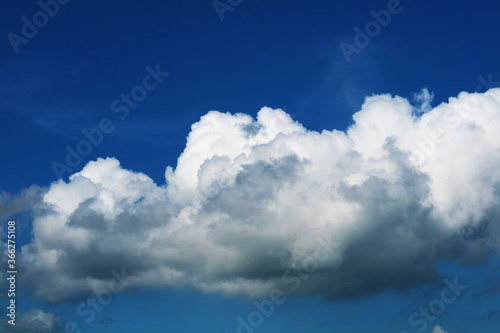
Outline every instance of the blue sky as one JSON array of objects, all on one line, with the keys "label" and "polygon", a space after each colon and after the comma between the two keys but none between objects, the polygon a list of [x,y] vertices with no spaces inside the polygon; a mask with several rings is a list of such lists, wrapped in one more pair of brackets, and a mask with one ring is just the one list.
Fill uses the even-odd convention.
[{"label": "blue sky", "polygon": [[[18,320],[27,322],[15,331],[1,319],[5,332],[55,332],[72,321],[84,332],[222,332],[251,331],[239,326],[238,316],[247,320],[257,308],[253,302],[269,301],[269,285],[284,291],[291,285],[275,283],[296,261],[317,250],[317,236],[332,233],[341,258],[318,264],[282,304],[273,303],[274,311],[253,332],[457,332],[497,332],[500,323],[498,238],[499,222],[497,165],[498,149],[494,134],[500,118],[495,88],[500,85],[500,34],[497,2],[405,0],[397,1],[159,1],[61,2],[46,1],[53,15],[38,14],[46,2],[9,0],[0,4],[1,21],[0,66],[0,215],[3,224],[12,219],[17,221],[18,260],[23,270],[18,274]],[[77,311],[79,305],[114,280],[111,270],[127,267],[127,283],[91,320]],[[468,287],[435,318],[411,325],[409,318],[423,306],[439,304],[444,288],[455,280]],[[414,177],[401,183],[383,168],[415,154],[426,157],[422,165],[407,161]],[[448,139],[429,148],[422,128],[444,123]],[[408,239],[393,242],[400,219],[417,222]],[[449,126],[450,111],[474,113],[469,125]],[[24,25],[46,17],[31,37],[23,36]],[[268,259],[270,250],[285,253],[289,261],[283,264]],[[462,96],[442,108],[433,108],[463,92],[479,94]],[[369,34],[367,45],[357,44],[359,30]],[[127,105],[122,96],[148,94]],[[342,42],[358,49],[346,58]],[[68,147],[79,155],[68,165]],[[377,23],[375,16],[390,13],[384,24]],[[389,244],[378,256],[373,251],[381,244]],[[85,147],[86,131],[96,141]],[[388,138],[395,137],[395,151],[389,150]],[[198,238],[214,243],[208,248]],[[371,22],[376,31],[365,31]],[[2,305],[9,302],[2,291]],[[49,259],[54,250],[58,259]]]}]

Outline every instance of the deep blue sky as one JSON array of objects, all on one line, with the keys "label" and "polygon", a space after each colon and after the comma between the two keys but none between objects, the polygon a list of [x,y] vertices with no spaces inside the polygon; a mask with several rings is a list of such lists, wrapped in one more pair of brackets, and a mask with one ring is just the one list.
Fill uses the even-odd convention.
[{"label": "deep blue sky", "polygon": [[[360,109],[365,96],[386,92],[408,97],[426,87],[435,94],[435,105],[462,91],[486,91],[478,77],[500,82],[500,27],[498,16],[500,5],[495,1],[461,1],[401,0],[403,10],[348,63],[338,45],[342,42],[353,43],[355,25],[361,27],[373,19],[369,11],[387,9],[387,1],[244,1],[220,20],[211,1],[70,1],[26,44],[21,44],[16,55],[7,36],[8,32],[21,33],[23,15],[30,19],[40,8],[36,1],[5,0],[0,5],[0,97],[0,190],[13,193],[33,184],[47,186],[57,179],[51,165],[53,161],[64,162],[67,145],[74,147],[83,137],[81,130],[95,128],[104,116],[112,119],[117,128],[74,169],[79,171],[86,162],[100,157],[115,156],[125,168],[146,173],[159,184],[165,184],[164,172],[167,165],[174,166],[193,123],[210,110],[255,115],[262,106],[284,109],[307,128],[315,130],[334,129],[345,130],[352,122],[352,114]],[[195,293],[138,291],[122,294],[99,315],[113,320],[83,328],[88,332],[226,332],[236,331],[236,316],[246,316],[252,308],[251,303]],[[407,322],[408,315],[433,297],[416,298],[416,292],[405,295],[386,293],[354,301],[325,303],[318,298],[295,299],[286,303],[257,332],[416,332]],[[496,332],[500,323],[498,315],[486,317],[485,313],[493,307],[493,299],[477,303],[471,295],[451,305],[439,319],[439,324],[451,332]],[[143,81],[146,66],[157,66],[171,74],[123,121],[110,110],[111,102]],[[81,322],[70,303],[51,307],[27,296],[23,308],[55,309],[64,319]],[[453,264],[444,264],[438,269],[444,276],[453,277],[470,271]],[[487,274],[489,267],[475,267],[477,275]]]},{"label": "deep blue sky", "polygon": [[[454,1],[445,2],[417,1],[402,3],[403,9],[360,54],[354,54],[350,65],[346,62],[339,47],[341,41],[352,43],[355,34],[353,26],[362,26],[371,20],[370,11],[386,9],[387,1],[312,1],[258,1],[242,3],[220,21],[210,1],[149,1],[142,3],[124,1],[114,4],[72,2],[60,7],[60,11],[27,45],[21,44],[17,56],[7,38],[3,39],[1,51],[2,93],[2,143],[15,136],[15,145],[2,145],[1,156],[10,163],[2,165],[6,173],[23,177],[8,177],[1,186],[10,191],[35,183],[47,185],[55,176],[50,166],[52,161],[65,159],[65,145],[75,144],[82,139],[81,130],[94,127],[100,119],[110,114],[110,103],[122,93],[128,93],[145,75],[144,67],[160,64],[162,70],[170,72],[170,77],[145,100],[89,157],[116,156],[125,166],[148,174],[161,184],[165,165],[175,165],[176,158],[183,148],[190,125],[210,109],[254,114],[264,105],[284,108],[297,120],[312,129],[345,129],[366,95],[388,92],[408,97],[425,86],[434,92],[436,103],[463,91],[474,91],[479,84],[478,76],[500,78],[496,64],[500,51],[500,31],[497,27],[496,3],[491,1],[478,2]],[[30,17],[40,9],[35,1],[19,4],[13,0],[1,3],[2,18],[0,26],[5,35],[9,32],[20,33],[23,15]],[[142,163],[153,155],[157,163]]]}]

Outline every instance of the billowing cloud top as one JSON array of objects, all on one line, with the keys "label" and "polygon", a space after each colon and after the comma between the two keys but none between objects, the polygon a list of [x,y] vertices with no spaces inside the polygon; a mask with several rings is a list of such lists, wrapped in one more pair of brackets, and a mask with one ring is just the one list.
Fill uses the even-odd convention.
[{"label": "billowing cloud top", "polygon": [[500,89],[492,89],[482,94],[463,93],[434,108],[429,108],[429,94],[423,94],[422,107],[413,106],[404,98],[381,94],[367,98],[361,110],[354,115],[354,124],[346,131],[309,131],[282,110],[260,109],[256,120],[247,115],[211,111],[193,125],[176,168],[166,167],[166,185],[157,185],[147,175],[124,169],[116,159],[108,158],[90,162],[79,172],[72,175],[67,183],[61,180],[51,185],[35,213],[33,241],[22,249],[24,269],[37,296],[55,302],[106,289],[120,271],[122,283],[126,288],[190,286],[203,291],[250,297],[265,297],[276,287],[287,293],[320,293],[332,299],[354,297],[391,288],[403,289],[435,280],[435,260],[442,258],[473,262],[498,249],[500,169]]}]

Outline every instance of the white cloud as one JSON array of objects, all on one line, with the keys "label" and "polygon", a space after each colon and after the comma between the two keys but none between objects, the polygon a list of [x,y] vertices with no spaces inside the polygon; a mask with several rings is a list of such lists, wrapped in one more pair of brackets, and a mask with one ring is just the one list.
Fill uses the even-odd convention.
[{"label": "white cloud", "polygon": [[8,324],[9,317],[2,318],[0,321],[0,326],[3,330],[3,332],[42,333],[52,333],[63,332],[61,318],[54,313],[45,312],[42,310],[34,309],[32,310],[18,314],[14,325]]},{"label": "white cloud", "polygon": [[429,92],[427,88],[423,88],[419,93],[414,93],[413,96],[413,100],[415,103],[417,108],[416,112],[422,113],[426,112],[432,109],[432,108],[431,104],[434,98],[434,94]]},{"label": "white cloud", "polygon": [[34,241],[22,250],[24,268],[36,295],[51,301],[63,300],[75,295],[83,295],[104,289],[113,278],[112,270],[125,268],[127,288],[150,286],[173,287],[191,285],[203,291],[254,297],[266,296],[274,288],[290,291],[296,271],[317,251],[321,238],[336,249],[333,254],[317,263],[319,267],[302,279],[298,293],[323,293],[330,298],[354,297],[391,288],[402,289],[435,280],[434,264],[437,258],[477,261],[493,250],[499,234],[500,146],[500,89],[492,89],[482,94],[462,94],[417,117],[412,106],[405,98],[378,95],[367,98],[361,110],[354,115],[354,124],[347,132],[325,130],[320,133],[306,129],[281,110],[261,109],[256,120],[247,115],[210,112],[193,125],[184,150],[175,169],[166,168],[167,185],[157,185],[146,175],[124,169],[115,158],[100,159],[89,163],[67,183],[59,181],[50,186],[34,219]]},{"label": "white cloud", "polygon": [[436,326],[435,326],[432,332],[433,333],[448,333],[445,330],[438,325]]}]

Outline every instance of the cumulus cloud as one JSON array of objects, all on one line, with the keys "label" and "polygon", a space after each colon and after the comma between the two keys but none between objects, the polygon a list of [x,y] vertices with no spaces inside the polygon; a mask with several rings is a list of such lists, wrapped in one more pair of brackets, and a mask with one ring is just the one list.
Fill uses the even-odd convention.
[{"label": "cumulus cloud", "polygon": [[6,192],[0,192],[0,221],[8,218],[17,213],[31,208],[37,204],[42,200],[42,196],[46,189],[37,185],[33,185],[26,189],[22,189],[17,195],[12,195]]},{"label": "cumulus cloud", "polygon": [[9,318],[4,316],[0,322],[0,326],[3,332],[10,333],[8,332],[35,333],[55,333],[64,332],[61,318],[54,313],[45,312],[42,310],[35,309],[20,314],[16,317],[15,326],[8,323]]},{"label": "cumulus cloud", "polygon": [[[190,286],[203,291],[237,296],[265,297],[276,287],[286,293],[305,294],[318,293],[332,299],[350,298],[378,292],[390,288],[401,290],[436,280],[435,262],[439,258],[475,262],[498,250],[500,171],[500,88],[480,94],[465,93],[423,113],[420,105],[412,106],[406,98],[383,95],[368,96],[360,111],[353,115],[354,123],[346,132],[337,130],[309,131],[280,109],[262,108],[255,119],[245,114],[233,114],[211,111],[192,126],[184,152],[180,155],[176,168],[166,167],[166,184],[157,185],[145,174],[124,169],[115,158],[98,159],[89,163],[66,182],[60,180],[52,184],[37,209],[33,223],[34,240],[22,249],[22,264],[32,291],[39,297],[54,302],[94,293],[107,288],[119,272],[126,288]],[[429,101],[429,93],[422,101]]]},{"label": "cumulus cloud", "polygon": [[[39,204],[43,199],[43,195],[48,189],[34,185],[33,185],[28,188],[24,188],[14,195],[4,192],[0,192],[0,220],[7,222],[7,218],[12,218],[16,214],[31,209]],[[7,242],[2,241],[7,238],[7,226],[0,228],[0,287],[1,288],[8,284],[6,279],[7,275],[6,270],[7,272],[8,251]],[[25,224],[17,224],[18,231],[26,226]]]}]

